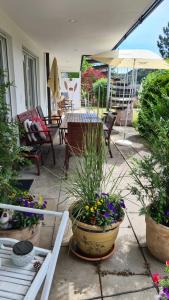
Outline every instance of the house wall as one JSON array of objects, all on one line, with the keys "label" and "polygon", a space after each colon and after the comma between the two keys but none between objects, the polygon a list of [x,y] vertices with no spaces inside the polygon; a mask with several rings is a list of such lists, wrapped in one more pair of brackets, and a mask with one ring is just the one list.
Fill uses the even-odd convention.
[{"label": "house wall", "polygon": [[25,103],[24,79],[23,72],[23,55],[22,50],[24,46],[27,49],[38,58],[39,62],[39,71],[38,69],[39,77],[39,89],[38,87],[39,93],[39,103],[42,107],[45,115],[47,111],[46,80],[45,61],[45,56],[42,49],[33,41],[6,15],[5,15],[3,11],[0,11],[0,33],[4,33],[4,34],[8,39],[8,47],[9,69],[9,75],[10,81],[14,81],[15,86],[11,90],[12,114],[13,116],[26,110]]}]

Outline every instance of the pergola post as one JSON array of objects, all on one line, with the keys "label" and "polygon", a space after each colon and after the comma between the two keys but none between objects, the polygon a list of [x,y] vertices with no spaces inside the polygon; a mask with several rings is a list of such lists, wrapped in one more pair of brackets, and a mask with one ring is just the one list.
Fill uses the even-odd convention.
[{"label": "pergola post", "polygon": [[111,75],[111,66],[108,66],[108,77],[107,88],[107,92],[106,107],[108,111],[109,109],[109,105],[110,93],[110,89]]}]

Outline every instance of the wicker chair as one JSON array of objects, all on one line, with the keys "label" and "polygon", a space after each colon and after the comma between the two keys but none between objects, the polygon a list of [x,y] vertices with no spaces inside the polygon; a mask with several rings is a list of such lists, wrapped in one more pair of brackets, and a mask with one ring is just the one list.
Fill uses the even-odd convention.
[{"label": "wicker chair", "polygon": [[106,127],[109,129],[106,131],[104,131],[105,141],[106,145],[108,146],[108,150],[111,158],[113,157],[110,146],[110,140],[111,134],[116,118],[116,116],[110,113],[108,113],[108,115],[106,117]]},{"label": "wicker chair", "polygon": [[103,124],[101,123],[95,123],[89,122],[91,123],[84,122],[86,123],[74,122],[68,122],[68,132],[66,133],[64,138],[66,146],[65,153],[65,163],[64,161],[66,171],[66,175],[67,175],[67,171],[69,167],[69,160],[71,155],[77,155],[79,156],[83,154],[85,142],[86,140],[86,134],[94,130],[98,130],[98,138],[96,136],[96,139],[98,139],[97,146],[98,146],[98,152],[99,150],[99,140],[101,136],[101,134],[100,134],[103,130]]}]

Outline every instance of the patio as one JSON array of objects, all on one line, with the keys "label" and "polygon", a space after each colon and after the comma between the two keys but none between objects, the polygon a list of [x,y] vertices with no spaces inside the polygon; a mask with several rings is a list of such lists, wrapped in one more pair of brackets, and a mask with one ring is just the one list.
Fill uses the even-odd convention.
[{"label": "patio", "polygon": [[[158,271],[162,272],[163,265],[153,258],[148,251],[145,242],[145,223],[144,216],[139,216],[139,205],[131,194],[125,198],[126,208],[126,215],[119,232],[114,253],[110,258],[100,263],[93,263],[81,260],[72,255],[69,249],[68,244],[71,234],[71,225],[68,226],[62,245],[49,299],[67,300],[94,299],[153,299],[156,294],[156,290],[153,285],[150,274]],[[55,144],[56,162],[56,166],[54,167],[50,158],[50,154],[46,150],[45,164],[41,169],[41,174],[39,177],[35,175],[31,190],[35,194],[41,193],[48,202],[48,209],[59,211],[67,209],[72,201],[71,199],[64,201],[65,197],[65,187],[74,168],[74,157],[71,157],[67,180],[64,179],[64,171],[63,167],[64,159],[64,151],[65,145],[59,145],[58,140],[56,136]],[[129,174],[131,169],[131,162],[134,157],[141,157],[147,154],[148,150],[144,145],[143,141],[133,127],[128,127],[128,139],[133,142],[133,146],[129,148],[122,146],[115,146],[114,141],[121,138],[123,133],[123,128],[115,126],[111,138],[111,147],[114,158],[107,158],[107,165],[116,164],[113,176],[120,174],[121,172],[125,172],[125,176],[119,187],[126,194],[128,186],[132,184],[132,179]],[[52,224],[47,217],[43,224],[43,230],[41,230],[41,239],[40,246],[47,248],[51,248],[53,244],[53,240],[57,229],[57,224],[53,217]],[[34,173],[34,165],[23,170],[22,174],[22,178],[32,178]]]}]

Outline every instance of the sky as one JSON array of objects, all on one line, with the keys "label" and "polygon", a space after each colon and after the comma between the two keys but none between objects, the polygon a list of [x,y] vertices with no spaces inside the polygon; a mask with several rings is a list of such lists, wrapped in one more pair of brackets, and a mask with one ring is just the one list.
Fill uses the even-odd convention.
[{"label": "sky", "polygon": [[143,22],[143,23],[139,25],[119,47],[121,49],[143,49],[150,50],[158,54],[159,54],[159,51],[157,46],[157,42],[159,34],[163,34],[162,28],[168,24],[169,20],[169,0],[164,0]]}]

